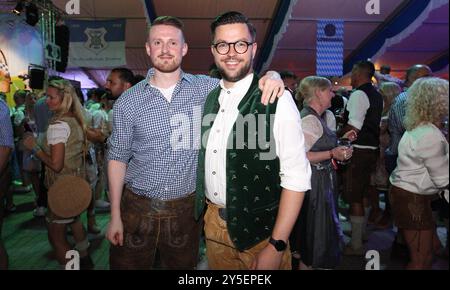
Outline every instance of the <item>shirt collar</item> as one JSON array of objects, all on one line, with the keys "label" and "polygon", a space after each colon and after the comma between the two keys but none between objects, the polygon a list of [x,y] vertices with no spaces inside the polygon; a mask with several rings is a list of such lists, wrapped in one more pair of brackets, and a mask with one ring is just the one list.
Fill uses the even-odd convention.
[{"label": "shirt collar", "polygon": [[253,72],[242,79],[235,83],[233,87],[231,88],[227,88],[224,86],[224,82],[222,78],[219,83],[221,88],[226,91],[235,92],[242,92],[246,93],[249,89],[252,83],[254,76]]},{"label": "shirt collar", "polygon": [[[149,70],[145,79],[145,87],[149,86],[150,84],[150,82],[151,76],[152,78],[155,73],[155,72],[154,68],[149,69]],[[181,71],[181,80],[186,80],[187,82],[192,83],[193,81],[193,76],[189,74],[187,74],[183,71]]]}]

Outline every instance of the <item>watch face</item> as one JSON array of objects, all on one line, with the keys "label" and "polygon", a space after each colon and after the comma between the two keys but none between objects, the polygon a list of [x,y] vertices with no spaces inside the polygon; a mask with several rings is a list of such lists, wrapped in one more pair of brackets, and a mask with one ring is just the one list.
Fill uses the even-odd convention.
[{"label": "watch face", "polygon": [[287,248],[287,244],[282,240],[275,240],[271,238],[270,241],[270,243],[274,246],[277,251],[283,251]]}]

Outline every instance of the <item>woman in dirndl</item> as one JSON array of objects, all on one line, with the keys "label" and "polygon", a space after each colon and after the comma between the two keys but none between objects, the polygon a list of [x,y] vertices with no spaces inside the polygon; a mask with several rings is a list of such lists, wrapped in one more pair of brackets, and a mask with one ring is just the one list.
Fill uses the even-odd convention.
[{"label": "woman in dirndl", "polygon": [[[82,107],[76,93],[74,88],[68,80],[51,80],[48,87],[46,103],[54,115],[50,122],[43,144],[37,144],[36,140],[33,136],[29,135],[24,139],[24,144],[28,149],[32,150],[34,155],[43,161],[46,169],[45,176],[46,177],[45,184],[48,189],[63,175],[72,175],[85,178],[84,160],[83,155],[86,149],[85,125],[83,120]],[[65,268],[68,261],[66,257],[66,253],[74,248],[67,242],[67,227],[70,226],[76,243],[74,249],[77,250],[80,256],[80,268],[85,269],[93,268],[93,264],[88,252],[89,243],[86,232],[80,219],[79,215],[68,218],[64,218],[57,216],[50,207],[46,217],[47,223],[49,240],[55,251],[56,258],[62,267]]]},{"label": "woman in dirndl", "polygon": [[[337,190],[336,161],[346,161],[352,157],[352,147],[337,146],[336,125],[333,113],[327,110],[331,105],[331,100],[334,96],[331,83],[328,79],[316,76],[309,76],[302,80],[297,91],[303,99],[304,106],[301,112],[303,133],[304,132],[307,155],[312,167],[311,190],[306,193],[299,219],[300,239],[299,243],[301,263],[300,261],[300,269],[332,269],[339,265],[342,246],[342,233],[339,222],[337,203]],[[356,132],[350,130],[344,137],[352,140],[356,139]]]}]

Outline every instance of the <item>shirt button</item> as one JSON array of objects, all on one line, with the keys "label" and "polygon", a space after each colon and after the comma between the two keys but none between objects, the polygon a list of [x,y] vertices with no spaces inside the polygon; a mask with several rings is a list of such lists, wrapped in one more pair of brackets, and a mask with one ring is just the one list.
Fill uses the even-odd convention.
[{"label": "shirt button", "polygon": [[216,175],[216,172],[214,171],[211,173],[214,175]]},{"label": "shirt button", "polygon": [[214,196],[218,196],[218,193],[216,192],[215,191]]},{"label": "shirt button", "polygon": [[224,110],[223,108],[221,111],[222,113],[226,111]]},{"label": "shirt button", "polygon": [[231,94],[231,91],[227,91],[227,94]]},{"label": "shirt button", "polygon": [[213,153],[217,153],[217,150],[214,150]]},{"label": "shirt button", "polygon": [[216,130],[217,133],[221,133],[220,132],[219,128],[218,130]]}]

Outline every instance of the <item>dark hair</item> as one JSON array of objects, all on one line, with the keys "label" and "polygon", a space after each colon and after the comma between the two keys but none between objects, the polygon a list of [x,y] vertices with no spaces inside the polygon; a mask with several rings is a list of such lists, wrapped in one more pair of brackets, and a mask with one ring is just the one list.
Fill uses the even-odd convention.
[{"label": "dark hair", "polygon": [[297,76],[291,71],[282,71],[280,72],[279,72],[281,79],[284,79],[282,80],[289,78],[297,79]]},{"label": "dark hair", "polygon": [[422,69],[428,69],[429,71],[429,67],[425,65],[421,64],[415,64],[407,69],[406,73],[406,77],[405,82],[406,84],[411,86],[413,82],[417,79],[416,73]]},{"label": "dark hair", "polygon": [[382,65],[380,68],[380,72],[386,72],[386,74],[389,74],[391,71],[391,67],[388,65]]},{"label": "dark hair", "polygon": [[28,91],[26,90],[17,90],[14,94],[13,98],[15,98],[13,99],[19,98],[23,100],[25,99],[27,94],[28,94]]},{"label": "dark hair", "polygon": [[361,60],[363,61],[359,61],[354,65],[354,69],[355,68],[363,73],[366,77],[370,79],[374,76],[375,72],[375,67],[373,63],[369,61],[365,60]]},{"label": "dark hair", "polygon": [[91,98],[93,96],[97,97],[100,101],[100,99],[106,92],[106,90],[102,88],[93,88],[89,90],[88,90],[87,94],[88,98]]},{"label": "dark hair", "polygon": [[253,24],[249,22],[248,18],[246,16],[239,12],[233,11],[229,11],[217,16],[210,26],[213,40],[215,37],[215,32],[216,28],[222,25],[238,23],[246,24],[250,33],[253,42],[254,41],[256,40],[256,30]]},{"label": "dark hair", "polygon": [[135,74],[134,81],[134,85],[142,81],[143,79],[144,81],[146,77],[142,75],[138,74],[136,76]]},{"label": "dark hair", "polygon": [[118,74],[120,79],[124,82],[126,82],[132,85],[134,85],[135,84],[134,75],[132,71],[126,68],[115,68],[111,70],[111,73],[116,73]]},{"label": "dark hair", "polygon": [[88,99],[91,99],[93,95],[96,95],[95,92],[96,89],[94,88],[92,88],[87,91],[87,95]]}]

